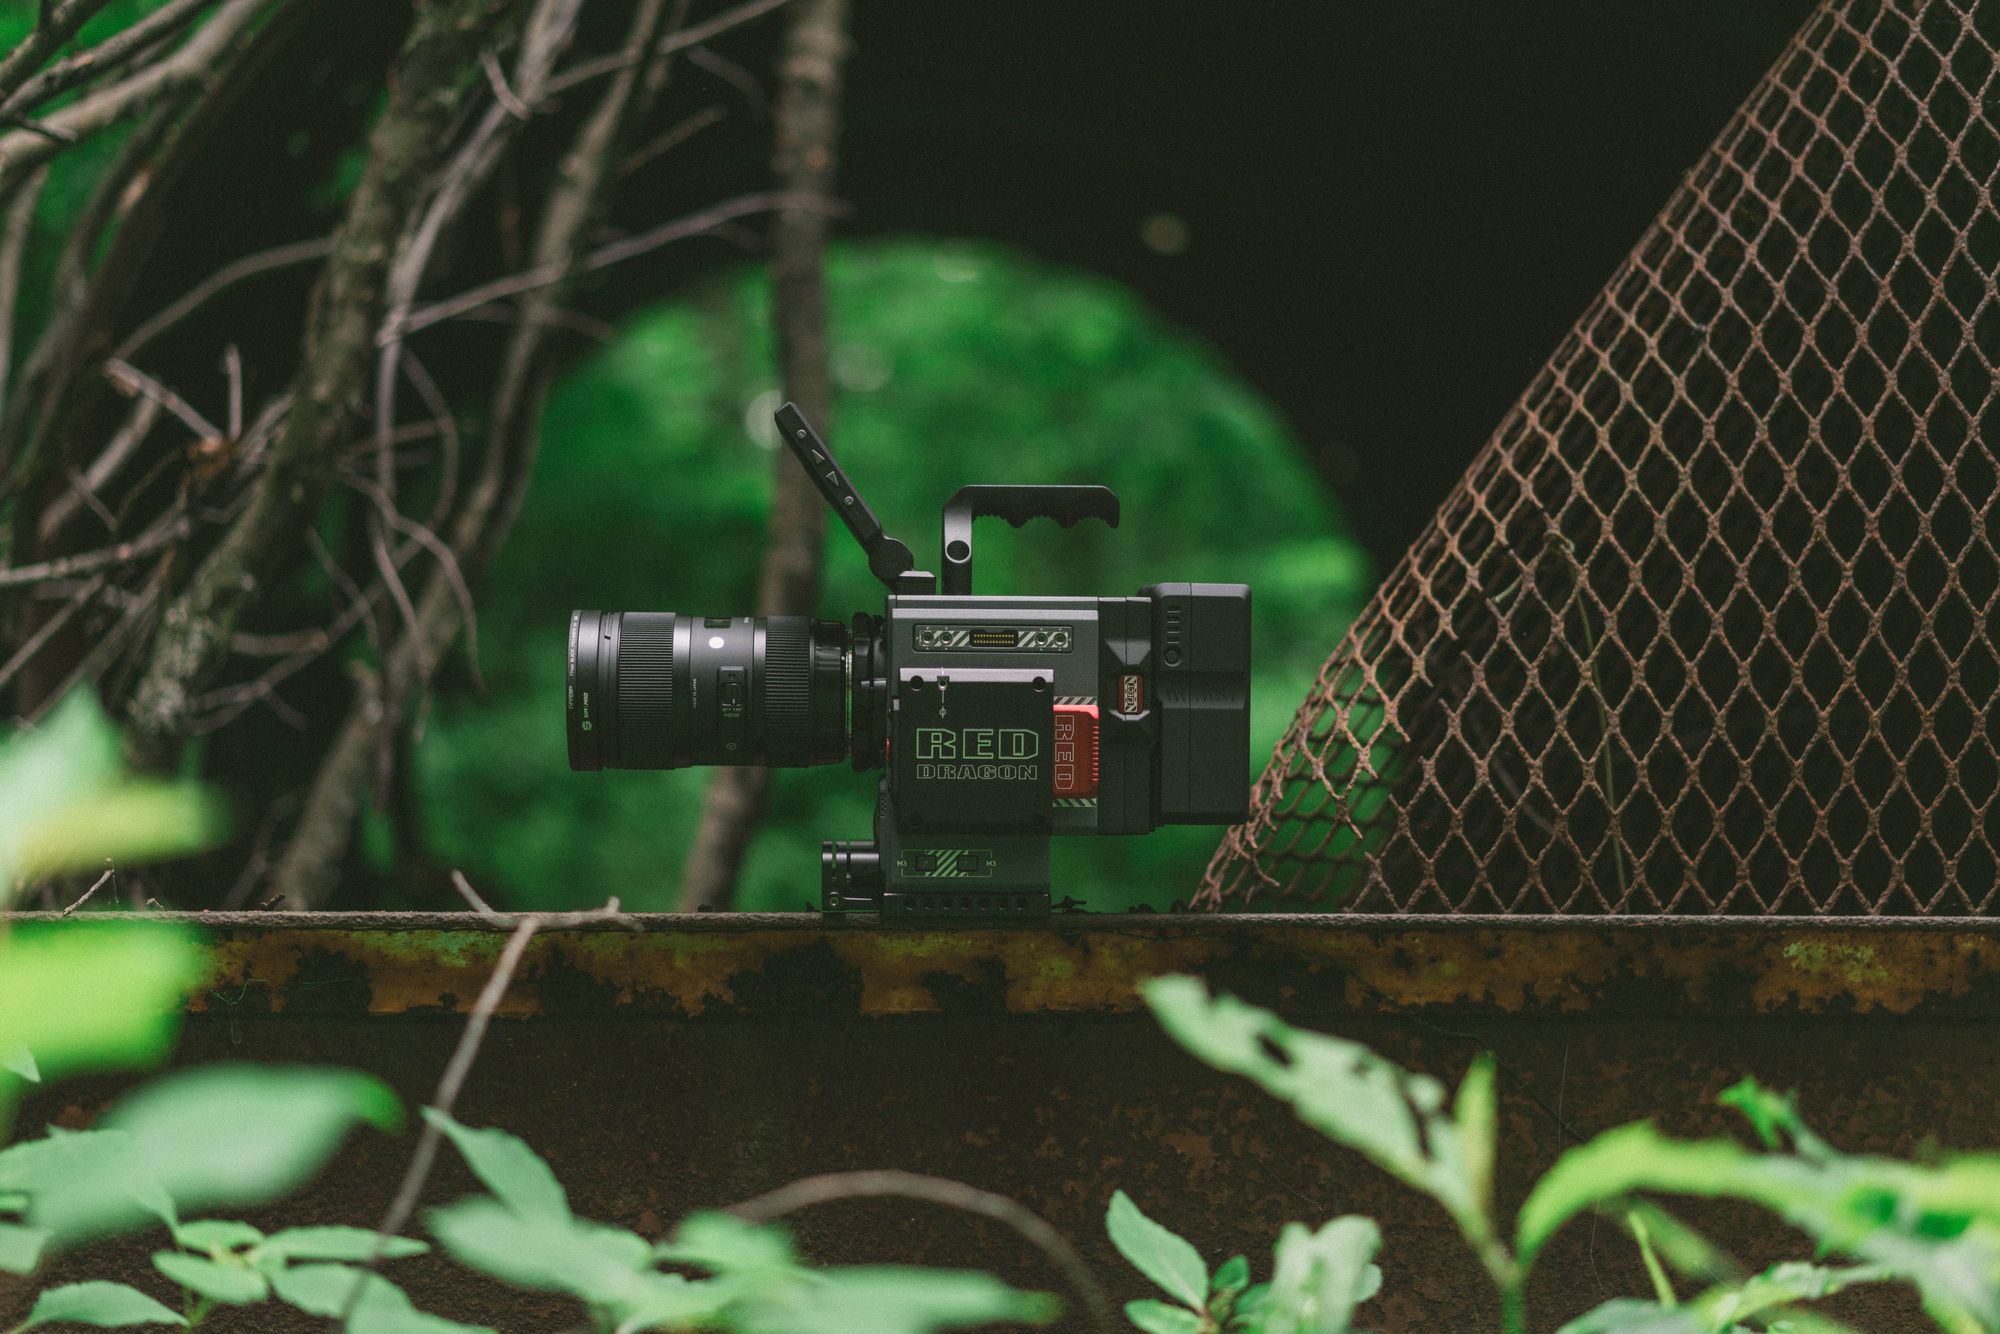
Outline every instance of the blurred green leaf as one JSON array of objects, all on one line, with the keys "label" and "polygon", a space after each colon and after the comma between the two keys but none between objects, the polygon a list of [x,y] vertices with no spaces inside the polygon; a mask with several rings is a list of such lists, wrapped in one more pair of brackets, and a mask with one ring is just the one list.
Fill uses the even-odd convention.
[{"label": "blurred green leaf", "polygon": [[642,1238],[623,1230],[565,1217],[520,1215],[492,1197],[474,1197],[430,1211],[425,1220],[436,1240],[459,1262],[517,1287],[567,1293],[589,1303],[612,1307],[635,1298],[650,1271],[651,1249]]},{"label": "blurred green leaf", "polygon": [[1017,1291],[988,1274],[898,1267],[849,1267],[818,1271],[802,1271],[799,1281],[770,1288],[730,1308],[729,1321],[734,1334],[930,1334],[934,1330],[995,1322],[1048,1323],[1060,1313],[1060,1304],[1048,1294]]},{"label": "blurred green leaf", "polygon": [[26,1051],[45,1078],[86,1070],[129,1067],[157,1062],[169,1053],[178,1030],[184,994],[199,978],[205,963],[198,934],[160,924],[91,922],[16,929],[0,941],[0,1050]]},{"label": "blurred green leaf", "polygon": [[92,1281],[52,1288],[40,1294],[30,1312],[28,1319],[15,1330],[22,1331],[42,1325],[66,1322],[102,1327],[121,1327],[146,1324],[159,1324],[186,1327],[187,1320],[152,1298],[124,1284]]},{"label": "blurred green leaf", "polygon": [[1661,1136],[1650,1124],[1638,1123],[1606,1132],[1563,1155],[1530,1193],[1517,1222],[1518,1253],[1524,1270],[1559,1226],[1583,1210],[1638,1190],[1744,1200],[1760,1205],[1811,1235],[1823,1250],[1870,1262],[1915,1284],[1929,1313],[1946,1326],[2000,1327],[2000,1196],[1993,1189],[1998,1162],[1990,1156],[1963,1156],[1932,1166],[1838,1153],[1815,1139],[1811,1158],[1780,1153],[1754,1153],[1726,1140],[1678,1141]]},{"label": "blurred green leaf", "polygon": [[1814,1171],[1787,1159],[1762,1157],[1724,1140],[1685,1142],[1662,1137],[1649,1123],[1637,1123],[1603,1133],[1587,1143],[1567,1151],[1535,1185],[1517,1220],[1517,1254],[1524,1268],[1531,1265],[1544,1244],[1566,1220],[1599,1203],[1643,1188],[1681,1194],[1745,1198],[1783,1213],[1791,1202],[1818,1192]]},{"label": "blurred green leaf", "polygon": [[463,1324],[417,1310],[398,1286],[381,1276],[347,1265],[329,1263],[300,1265],[282,1269],[270,1276],[272,1288],[280,1300],[310,1314],[333,1319],[342,1315],[358,1281],[362,1293],[347,1329],[353,1334],[495,1334],[489,1327]]},{"label": "blurred green leaf", "polygon": [[518,1137],[496,1128],[467,1128],[442,1111],[426,1107],[420,1114],[449,1138],[475,1175],[508,1208],[524,1216],[565,1220],[572,1217],[565,1193],[548,1164]]},{"label": "blurred green leaf", "polygon": [[1113,1194],[1106,1216],[1106,1230],[1115,1247],[1129,1262],[1158,1287],[1189,1308],[1201,1308],[1209,1290],[1208,1269],[1196,1249],[1182,1237],[1145,1215],[1121,1189]]},{"label": "blurred green leaf", "polygon": [[1779,1148],[1787,1142],[1802,1157],[1818,1161],[1827,1161],[1837,1156],[1834,1150],[1810,1130],[1798,1113],[1793,1096],[1766,1089],[1753,1077],[1746,1077],[1718,1096],[1718,1103],[1740,1111],[1750,1122],[1766,1148]]},{"label": "blurred green leaf", "polygon": [[1297,1223],[1286,1224],[1276,1244],[1273,1275],[1264,1306],[1260,1334],[1349,1334],[1355,1308],[1375,1295],[1381,1285],[1381,1272],[1373,1262],[1382,1240],[1376,1224],[1365,1218],[1350,1216],[1333,1219],[1316,1231]]},{"label": "blurred green leaf", "polygon": [[1125,1303],[1124,1314],[1133,1325],[1147,1334],[1200,1334],[1206,1322],[1200,1315],[1190,1310],[1153,1299],[1140,1299]]},{"label": "blurred green leaf", "polygon": [[119,737],[90,694],[79,691],[66,699],[36,728],[18,733],[0,745],[0,896],[6,896],[19,879],[100,866],[107,861],[134,861],[195,851],[217,839],[223,824],[219,807],[195,785],[123,779]]},{"label": "blurred green leaf", "polygon": [[48,1234],[44,1230],[13,1223],[0,1222],[0,1271],[18,1274],[31,1273],[39,1264],[42,1250],[48,1239]]},{"label": "blurred green leaf", "polygon": [[1211,1281],[1211,1291],[1215,1293],[1231,1293],[1238,1292],[1248,1287],[1250,1280],[1250,1269],[1247,1257],[1238,1255],[1232,1257],[1217,1269]]},{"label": "blurred green leaf", "polygon": [[1,1066],[24,1081],[31,1083],[41,1083],[41,1074],[32,1052],[22,1046],[0,1061]]},{"label": "blurred green leaf", "polygon": [[1701,1317],[1703,1334],[1722,1334],[1735,1326],[1777,1308],[1803,1301],[1817,1301],[1858,1284],[1878,1282],[1893,1276],[1885,1266],[1867,1265],[1838,1269],[1801,1262],[1786,1262],[1774,1266],[1738,1285],[1716,1289],[1703,1294],[1689,1306]]},{"label": "blurred green leaf", "polygon": [[717,1210],[692,1213],[681,1221],[671,1236],[654,1246],[655,1257],[672,1262],[693,1265],[718,1273],[750,1273],[793,1268],[797,1262],[787,1230],[776,1224],[757,1224]]},{"label": "blurred green leaf", "polygon": [[41,1139],[21,1142],[0,1150],[0,1188],[24,1193],[26,1222],[46,1233],[51,1245],[61,1246],[159,1221],[171,1225],[178,1220],[173,1201],[155,1178],[143,1168],[141,1156],[129,1133],[96,1129],[71,1133],[58,1129]]},{"label": "blurred green leaf", "polygon": [[127,780],[112,788],[100,791],[41,818],[22,841],[21,873],[31,879],[76,869],[143,862],[195,852],[218,841],[227,829],[220,805],[206,791],[189,783]]},{"label": "blurred green leaf", "polygon": [[176,1251],[159,1251],[152,1256],[153,1264],[160,1272],[183,1287],[209,1300],[235,1305],[247,1305],[261,1302],[269,1296],[269,1284],[264,1274],[246,1266]]},{"label": "blurred green leaf", "polygon": [[60,1133],[0,1150],[0,1189],[19,1189],[28,1196],[27,1223],[47,1229],[58,1246],[123,1231],[156,1219],[174,1224],[180,1212],[261,1204],[297,1188],[312,1176],[358,1121],[393,1130],[400,1118],[396,1099],[381,1082],[359,1073],[324,1069],[221,1065],[176,1072],[153,1080],[117,1102],[89,1132]]},{"label": "blurred green leaf", "polygon": [[99,1123],[106,1129],[130,1132],[145,1166],[183,1210],[260,1203],[286,1193],[307,1181],[355,1125],[364,1123],[389,1132],[401,1127],[401,1110],[395,1095],[380,1080],[357,1072],[327,1068],[238,1065],[215,1065],[171,1073],[152,1081],[120,1100]]},{"label": "blurred green leaf", "polygon": [[233,1250],[263,1241],[264,1235],[259,1229],[240,1221],[210,1219],[181,1223],[172,1228],[172,1234],[177,1244],[192,1251]]},{"label": "blurred green leaf", "polygon": [[[281,1230],[264,1241],[258,1248],[259,1257],[292,1260],[364,1262],[376,1253],[377,1237],[373,1230],[344,1226],[308,1226]],[[398,1236],[382,1239],[380,1259],[395,1259],[426,1253],[430,1247],[420,1240]]]},{"label": "blurred green leaf", "polygon": [[1616,1298],[1605,1302],[1580,1317],[1563,1325],[1557,1334],[1707,1334],[1707,1326],[1689,1310],[1682,1308],[1669,1308],[1638,1299]]},{"label": "blurred green leaf", "polygon": [[1466,1178],[1472,1203],[1482,1217],[1490,1215],[1497,1139],[1497,1111],[1495,1088],[1496,1063],[1491,1053],[1481,1053],[1468,1069],[1456,1093],[1453,1109],[1453,1121],[1458,1131]]},{"label": "blurred green leaf", "polygon": [[1444,1086],[1431,1077],[1406,1072],[1359,1044],[1292,1028],[1268,1012],[1229,996],[1210,997],[1204,984],[1191,977],[1164,977],[1147,982],[1143,992],[1164,1030],[1192,1053],[1217,1069],[1244,1075],[1292,1106],[1301,1119],[1339,1143],[1358,1151],[1402,1181],[1440,1201],[1470,1238],[1491,1233],[1483,1196],[1490,1186],[1492,1128],[1489,1072],[1467,1075],[1474,1088],[1460,1103],[1474,1120],[1470,1135],[1446,1109]]}]

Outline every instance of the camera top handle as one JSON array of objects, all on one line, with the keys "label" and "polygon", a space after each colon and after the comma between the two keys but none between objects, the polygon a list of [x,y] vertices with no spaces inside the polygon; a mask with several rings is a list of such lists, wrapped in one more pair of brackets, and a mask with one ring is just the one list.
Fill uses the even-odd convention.
[{"label": "camera top handle", "polygon": [[[978,517],[1001,517],[1017,528],[1036,518],[1050,518],[1067,527],[1086,519],[1098,519],[1115,528],[1121,519],[1118,497],[1108,488],[1096,485],[969,485],[959,488],[944,508],[941,547],[943,562],[942,592],[946,595],[969,595],[972,590],[972,527]],[[937,581],[930,572],[913,570],[914,558],[906,544],[888,535],[837,463],[831,451],[794,403],[786,402],[773,416],[780,434],[829,504],[840,516],[867,556],[870,569],[892,593],[927,594],[937,590]]]},{"label": "camera top handle", "polygon": [[834,459],[830,450],[795,404],[787,401],[774,415],[778,431],[831,507],[838,513],[867,556],[870,569],[892,593],[928,593],[934,591],[935,579],[929,572],[915,571],[913,555],[905,543],[888,535]]},{"label": "camera top handle", "polygon": [[1035,518],[1050,518],[1067,528],[1085,519],[1099,519],[1114,528],[1119,525],[1120,507],[1116,493],[1101,485],[963,485],[944,506],[942,531],[942,594],[969,595],[972,591],[972,522],[979,517],[1001,517],[1017,528]]}]

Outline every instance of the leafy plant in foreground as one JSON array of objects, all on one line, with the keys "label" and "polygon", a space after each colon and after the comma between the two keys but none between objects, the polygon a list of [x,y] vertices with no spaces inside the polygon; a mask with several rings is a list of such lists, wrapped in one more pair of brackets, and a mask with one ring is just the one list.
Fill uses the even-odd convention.
[{"label": "leafy plant in foreground", "polygon": [[[1530,1192],[1506,1241],[1491,1204],[1496,1122],[1492,1060],[1481,1056],[1451,1097],[1437,1080],[1402,1070],[1359,1045],[1293,1028],[1263,1010],[1227,996],[1212,997],[1196,979],[1174,976],[1149,982],[1145,996],[1168,1034],[1209,1065],[1245,1076],[1291,1104],[1302,1120],[1437,1201],[1450,1215],[1500,1292],[1501,1324],[1511,1334],[1526,1329],[1525,1288],[1533,1263],[1564,1224],[1582,1212],[1605,1212],[1631,1229],[1655,1283],[1653,1300],[1617,1299],[1567,1324],[1562,1334],[1730,1334],[1755,1330],[1832,1331],[1842,1328],[1798,1306],[1865,1282],[1901,1281],[1913,1285],[1931,1318],[1952,1334],[2000,1331],[2000,1154],[1950,1155],[1928,1165],[1838,1152],[1807,1128],[1790,1100],[1746,1079],[1721,1098],[1747,1118],[1761,1143],[1756,1151],[1730,1140],[1679,1141],[1643,1122],[1614,1129],[1564,1154]],[[1290,1286],[1280,1291],[1287,1255],[1282,1238],[1274,1281],[1252,1301],[1239,1301],[1224,1325],[1210,1308],[1216,1284],[1195,1282],[1200,1257],[1154,1240],[1120,1249],[1182,1304],[1142,1303],[1127,1315],[1151,1334],[1233,1329],[1341,1334],[1361,1298],[1304,1311]],[[1762,1206],[1813,1238],[1820,1256],[1845,1257],[1853,1264],[1784,1263],[1749,1276],[1734,1273],[1715,1247],[1639,1198],[1638,1192],[1733,1198]],[[1333,1263],[1348,1266],[1373,1254],[1373,1238],[1354,1230]],[[1702,1287],[1684,1301],[1667,1270]],[[1128,1218],[1112,1231],[1139,1236]]]},{"label": "leafy plant in foreground", "polygon": [[[249,1305],[275,1299],[324,1315],[334,1283],[341,1282],[335,1315],[362,1273],[335,1262],[364,1260],[375,1246],[374,1232],[350,1227],[296,1227],[268,1235],[240,1220],[185,1218],[192,1211],[260,1204],[297,1188],[316,1173],[353,1126],[363,1123],[394,1130],[401,1111],[387,1088],[368,1076],[337,1070],[210,1066],[155,1079],[112,1106],[89,1131],[59,1131],[0,1151],[0,1269],[31,1273],[46,1252],[161,1224],[176,1244],[153,1255],[154,1268],[184,1291],[184,1311],[178,1315],[124,1284],[90,1283],[45,1291],[26,1326],[57,1320],[100,1325],[158,1323],[195,1327],[218,1305]],[[417,1313],[386,1278],[371,1281],[355,1328],[368,1334],[445,1334],[470,1328]],[[393,1237],[382,1244],[386,1259],[423,1252],[424,1243]]]},{"label": "leafy plant in foreground", "polygon": [[[90,1070],[149,1064],[165,1057],[177,1032],[181,996],[199,972],[199,951],[193,935],[154,928],[134,933],[92,923],[90,932],[0,930],[0,1122],[10,1110],[19,1082]],[[217,838],[222,824],[215,804],[196,785],[130,778],[124,773],[119,736],[88,693],[66,699],[41,726],[0,743],[0,909],[11,907],[22,885],[37,878],[197,850]]]},{"label": "leafy plant in foreground", "polygon": [[[467,1266],[518,1287],[563,1293],[585,1304],[595,1329],[623,1334],[662,1329],[723,1329],[738,1334],[829,1334],[866,1329],[871,1334],[926,1334],[939,1328],[999,1321],[1045,1322],[1059,1310],[1052,1296],[1018,1291],[987,1274],[898,1267],[809,1268],[800,1263],[783,1228],[752,1224],[723,1213],[691,1214],[667,1240],[654,1244],[627,1230],[575,1217],[554,1172],[523,1140],[495,1128],[467,1128],[443,1113],[427,1108],[424,1115],[443,1131],[490,1193],[429,1211],[427,1225],[446,1251]],[[705,1271],[707,1278],[666,1271],[662,1264]]]},{"label": "leafy plant in foreground", "polygon": [[1371,1220],[1353,1216],[1337,1218],[1315,1231],[1297,1223],[1287,1224],[1277,1242],[1272,1281],[1252,1286],[1248,1258],[1236,1255],[1210,1274],[1194,1245],[1143,1214],[1124,1192],[1115,1192],[1107,1216],[1107,1233],[1122,1255],[1177,1302],[1142,1299],[1126,1303],[1127,1318],[1148,1334],[1219,1334],[1223,1331],[1263,1334],[1348,1334],[1355,1309],[1381,1288],[1381,1272],[1372,1260],[1380,1244],[1380,1231]]}]

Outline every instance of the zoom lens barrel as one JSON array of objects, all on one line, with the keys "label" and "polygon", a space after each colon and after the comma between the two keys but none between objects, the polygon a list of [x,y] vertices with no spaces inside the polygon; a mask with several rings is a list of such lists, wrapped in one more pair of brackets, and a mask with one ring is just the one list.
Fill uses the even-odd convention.
[{"label": "zoom lens barrel", "polygon": [[847,753],[848,633],[841,624],[802,617],[706,618],[664,613],[573,611],[567,663],[566,707],[569,759],[572,770],[677,768],[698,765],[761,765],[799,767],[840,761]]}]

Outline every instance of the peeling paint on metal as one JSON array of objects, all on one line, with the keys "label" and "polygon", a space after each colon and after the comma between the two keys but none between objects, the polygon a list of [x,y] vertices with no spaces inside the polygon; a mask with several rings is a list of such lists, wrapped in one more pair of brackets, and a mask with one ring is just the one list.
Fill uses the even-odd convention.
[{"label": "peeling paint on metal", "polygon": [[[1513,1013],[2000,1014],[2000,934],[1984,924],[1808,923],[1752,925],[1711,922],[1383,922],[1333,916],[1063,917],[1043,925],[917,930],[828,923],[806,915],[696,918],[662,915],[633,918],[640,929],[550,930],[531,940],[500,1016],[633,1010],[689,1017],[738,1014],[807,1005],[824,1012],[884,1016],[970,1011],[1022,1014],[1124,1013],[1139,1009],[1138,985],[1150,976],[1190,971],[1252,998],[1323,1012],[1378,1013],[1436,1009]],[[369,919],[357,930],[333,915],[173,917],[210,929],[212,973],[188,1004],[193,1011],[401,1014],[469,1011],[505,943],[505,930],[459,913]]]}]

